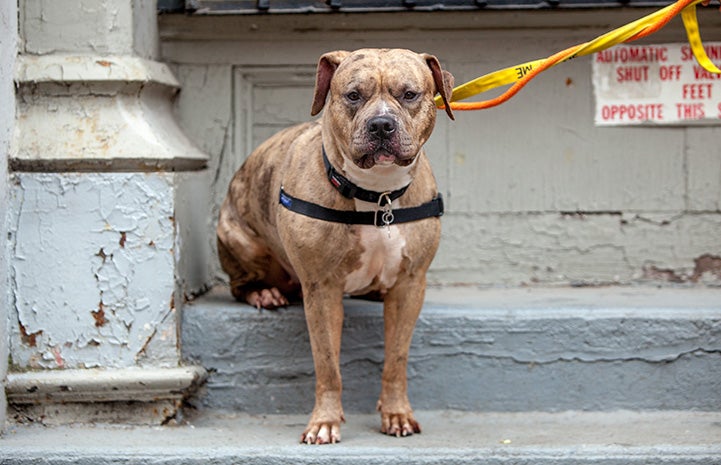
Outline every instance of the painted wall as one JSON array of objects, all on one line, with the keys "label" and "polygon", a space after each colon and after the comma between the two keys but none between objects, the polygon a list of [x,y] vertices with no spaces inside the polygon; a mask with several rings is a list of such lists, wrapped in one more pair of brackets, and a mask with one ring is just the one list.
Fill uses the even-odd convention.
[{"label": "painted wall", "polygon": [[[598,128],[593,123],[594,108],[590,57],[585,56],[546,72],[506,105],[482,112],[458,114],[455,123],[441,115],[427,149],[447,204],[441,247],[429,274],[430,282],[446,284],[468,283],[492,286],[653,283],[721,284],[721,165],[719,145],[721,126],[677,128],[638,127]],[[216,279],[224,279],[216,264],[213,224],[232,173],[262,140],[282,127],[308,119],[317,56],[329,50],[368,47],[402,47],[436,54],[460,83],[491,71],[547,55],[600,34],[652,11],[643,9],[616,9],[414,14],[215,16],[164,15],[159,18],[162,60],[173,64],[183,89],[176,103],[177,115],[187,134],[211,157],[210,218],[205,246]],[[703,38],[710,41],[721,39],[721,15],[711,8],[700,12]],[[680,22],[674,22],[651,40],[657,43],[686,41]]]}]

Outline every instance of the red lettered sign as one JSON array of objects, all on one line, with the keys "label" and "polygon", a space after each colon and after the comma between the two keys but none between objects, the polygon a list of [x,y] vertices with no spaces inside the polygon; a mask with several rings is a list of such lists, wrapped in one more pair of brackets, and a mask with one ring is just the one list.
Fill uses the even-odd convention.
[{"label": "red lettered sign", "polygon": [[[621,45],[593,54],[593,81],[596,104],[595,123],[600,126],[627,125],[662,125],[721,124],[721,75],[708,72],[697,63],[688,44],[661,44],[657,45]],[[721,42],[710,42],[704,44],[708,57],[721,68]]]}]

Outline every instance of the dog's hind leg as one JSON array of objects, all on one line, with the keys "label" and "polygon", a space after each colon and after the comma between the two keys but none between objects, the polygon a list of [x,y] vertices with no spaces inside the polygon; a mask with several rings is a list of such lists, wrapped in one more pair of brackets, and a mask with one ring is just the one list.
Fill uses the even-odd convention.
[{"label": "dog's hind leg", "polygon": [[223,270],[229,275],[231,292],[236,300],[243,301],[257,308],[271,309],[285,306],[289,304],[286,295],[294,293],[297,288],[290,276],[277,261],[258,235],[241,219],[228,212],[228,209],[222,207],[217,229],[217,244],[219,259]]}]

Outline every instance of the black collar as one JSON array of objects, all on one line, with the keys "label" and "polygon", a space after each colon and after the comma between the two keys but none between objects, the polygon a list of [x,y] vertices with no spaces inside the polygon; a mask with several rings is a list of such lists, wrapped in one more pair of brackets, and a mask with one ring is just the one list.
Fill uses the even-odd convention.
[{"label": "black collar", "polygon": [[406,192],[408,185],[396,191],[381,193],[370,191],[360,188],[336,171],[329,162],[324,149],[322,149],[322,155],[329,181],[342,195],[350,199],[354,198],[375,203],[376,207],[375,211],[351,211],[333,209],[295,197],[285,192],[281,185],[279,203],[285,208],[298,214],[325,221],[348,224],[373,225],[380,227],[420,220],[427,218],[443,216],[444,208],[442,197],[440,193],[433,199],[421,205],[393,210],[391,203]]},{"label": "black collar", "polygon": [[407,185],[395,191],[380,193],[381,192],[370,191],[358,186],[338,172],[332,165],[328,159],[325,149],[322,146],[322,156],[327,176],[331,184],[345,197],[351,199],[355,198],[364,201],[378,204],[382,198],[387,197],[392,201],[397,199],[403,195],[410,185]]}]

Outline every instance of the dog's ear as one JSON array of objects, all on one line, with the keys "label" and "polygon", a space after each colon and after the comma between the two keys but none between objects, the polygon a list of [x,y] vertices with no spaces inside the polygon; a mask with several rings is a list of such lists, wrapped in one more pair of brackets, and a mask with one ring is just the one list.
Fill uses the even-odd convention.
[{"label": "dog's ear", "polygon": [[455,119],[449,104],[451,98],[454,85],[454,78],[450,72],[442,69],[438,59],[434,55],[424,54],[422,55],[431,71],[436,88],[436,90],[440,95],[444,104],[447,115],[453,120]]},{"label": "dog's ear", "polygon": [[320,58],[318,64],[316,78],[314,97],[312,105],[311,114],[313,116],[317,115],[324,107],[327,95],[329,91],[332,77],[341,61],[350,53],[346,51],[335,51],[324,54]]}]

